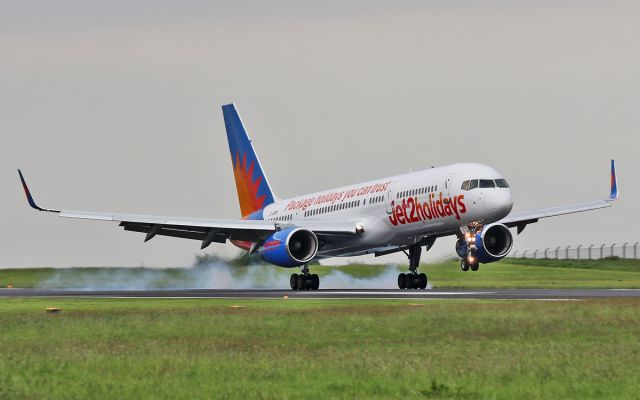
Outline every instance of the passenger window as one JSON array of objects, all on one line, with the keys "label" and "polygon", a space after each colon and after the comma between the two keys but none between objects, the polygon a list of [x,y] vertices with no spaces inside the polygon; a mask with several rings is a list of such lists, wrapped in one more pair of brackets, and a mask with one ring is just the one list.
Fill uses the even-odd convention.
[{"label": "passenger window", "polygon": [[479,182],[479,187],[482,188],[494,188],[495,186],[494,180],[482,179]]}]

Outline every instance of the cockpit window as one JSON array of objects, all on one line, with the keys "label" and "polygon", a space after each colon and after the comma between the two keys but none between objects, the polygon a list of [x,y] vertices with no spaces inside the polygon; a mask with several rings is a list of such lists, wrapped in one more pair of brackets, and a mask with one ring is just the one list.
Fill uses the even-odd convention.
[{"label": "cockpit window", "polygon": [[482,188],[494,188],[495,186],[495,184],[493,180],[485,179],[480,179],[479,182],[479,187]]},{"label": "cockpit window", "polygon": [[461,188],[461,189],[466,191],[474,189],[478,187],[478,180],[476,179],[474,180],[468,180],[463,182]]},{"label": "cockpit window", "polygon": [[496,179],[495,181],[490,179],[476,179],[472,180],[468,180],[463,182],[460,189],[467,191],[472,190],[478,188],[496,188],[494,187],[503,188],[509,188],[508,182],[504,179]]}]

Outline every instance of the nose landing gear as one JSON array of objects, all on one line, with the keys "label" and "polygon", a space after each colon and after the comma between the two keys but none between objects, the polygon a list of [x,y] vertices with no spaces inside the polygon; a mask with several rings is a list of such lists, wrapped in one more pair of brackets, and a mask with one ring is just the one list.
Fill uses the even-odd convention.
[{"label": "nose landing gear", "polygon": [[482,225],[473,225],[466,227],[462,227],[456,245],[456,251],[458,256],[462,258],[460,266],[461,270],[465,272],[469,270],[476,271],[479,269],[479,263],[476,254],[477,250],[476,241],[476,232],[482,229]]},{"label": "nose landing gear", "polygon": [[464,260],[461,260],[461,264],[460,266],[462,271],[466,272],[467,271],[470,269],[472,270],[470,271],[477,271],[479,268],[479,263],[475,262],[476,263],[469,263],[466,259],[462,259]]}]

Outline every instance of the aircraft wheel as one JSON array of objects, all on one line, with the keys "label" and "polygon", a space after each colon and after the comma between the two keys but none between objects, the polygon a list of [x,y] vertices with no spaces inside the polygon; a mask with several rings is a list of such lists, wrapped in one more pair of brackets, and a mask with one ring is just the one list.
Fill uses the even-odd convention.
[{"label": "aircraft wheel", "polygon": [[298,290],[298,274],[295,274],[295,273],[290,276],[290,285],[292,290]]},{"label": "aircraft wheel", "polygon": [[479,263],[473,263],[475,264],[471,264],[470,267],[472,271],[477,271],[479,268]]},{"label": "aircraft wheel", "polygon": [[304,274],[299,274],[297,278],[297,290],[305,290],[306,288],[306,280]]},{"label": "aircraft wheel", "polygon": [[320,282],[319,277],[317,274],[312,274],[311,277],[311,289],[314,290],[318,290]]},{"label": "aircraft wheel", "polygon": [[399,289],[406,289],[407,287],[407,277],[405,273],[400,273],[398,276],[398,285]]},{"label": "aircraft wheel", "polygon": [[419,276],[419,288],[422,289],[426,289],[427,285],[427,275],[424,273],[420,273]]},{"label": "aircraft wheel", "polygon": [[460,266],[461,270],[465,272],[469,270],[470,266],[465,260],[461,260],[461,262]]},{"label": "aircraft wheel", "polygon": [[415,284],[415,278],[414,274],[407,274],[406,279],[406,288],[409,289],[414,289],[416,285]]}]

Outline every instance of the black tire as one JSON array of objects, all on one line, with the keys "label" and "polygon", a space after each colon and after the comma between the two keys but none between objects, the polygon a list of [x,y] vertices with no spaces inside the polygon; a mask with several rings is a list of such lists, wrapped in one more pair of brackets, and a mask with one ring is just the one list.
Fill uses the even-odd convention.
[{"label": "black tire", "polygon": [[305,274],[300,274],[299,273],[297,282],[298,284],[298,289],[296,290],[306,290],[306,279],[304,275]]},{"label": "black tire", "polygon": [[415,287],[415,274],[411,273],[409,274],[407,274],[406,281],[406,288],[409,289],[414,289]]},{"label": "black tire", "polygon": [[404,273],[400,273],[398,276],[398,285],[399,289],[406,289],[407,287],[407,275]]},{"label": "black tire", "polygon": [[465,272],[469,270],[469,265],[465,260],[461,260],[461,265],[460,263],[461,270]]},{"label": "black tire", "polygon": [[422,289],[426,289],[428,281],[427,279],[427,275],[424,273],[420,273],[419,276],[419,288]]},{"label": "black tire", "polygon": [[479,267],[479,263],[473,263],[475,264],[471,264],[470,267],[472,271],[478,271]]},{"label": "black tire", "polygon": [[290,280],[290,285],[292,290],[298,290],[298,274],[295,274],[295,273],[291,275]]},{"label": "black tire", "polygon": [[311,277],[311,286],[312,290],[318,290],[320,282],[319,277],[317,274],[312,274]]}]

